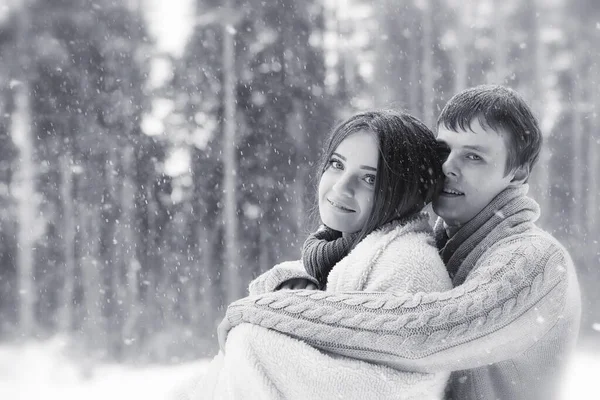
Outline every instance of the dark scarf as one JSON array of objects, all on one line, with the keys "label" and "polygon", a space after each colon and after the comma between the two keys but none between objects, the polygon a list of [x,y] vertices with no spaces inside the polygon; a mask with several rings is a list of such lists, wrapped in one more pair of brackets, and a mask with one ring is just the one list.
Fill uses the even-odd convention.
[{"label": "dark scarf", "polygon": [[319,289],[325,288],[328,276],[332,268],[349,253],[358,233],[348,236],[345,239],[339,231],[335,231],[323,225],[318,231],[310,235],[303,244],[302,251],[302,261],[307,272],[319,282]]},{"label": "dark scarf", "polygon": [[438,218],[434,227],[434,231],[437,247],[455,286],[462,284],[474,266],[473,262],[464,262],[468,258],[472,261],[476,261],[490,245],[506,237],[520,233],[530,228],[533,223],[539,216],[539,207],[534,200],[526,196],[529,186],[525,184],[517,187],[509,187],[496,196],[487,206],[472,219],[460,228],[452,237],[448,239],[442,219]]}]

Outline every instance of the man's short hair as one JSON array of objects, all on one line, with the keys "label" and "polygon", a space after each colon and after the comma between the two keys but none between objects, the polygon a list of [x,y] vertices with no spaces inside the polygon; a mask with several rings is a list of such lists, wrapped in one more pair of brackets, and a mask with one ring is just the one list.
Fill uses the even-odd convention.
[{"label": "man's short hair", "polygon": [[459,129],[468,130],[472,121],[477,118],[484,130],[490,129],[498,132],[502,130],[508,133],[507,143],[508,155],[507,165],[505,170],[507,174],[520,167],[526,167],[529,174],[538,158],[543,141],[538,122],[530,108],[522,97],[515,91],[509,88],[497,85],[480,85],[460,92],[451,98],[442,111],[437,122],[437,126],[443,125],[447,129],[455,131]]}]

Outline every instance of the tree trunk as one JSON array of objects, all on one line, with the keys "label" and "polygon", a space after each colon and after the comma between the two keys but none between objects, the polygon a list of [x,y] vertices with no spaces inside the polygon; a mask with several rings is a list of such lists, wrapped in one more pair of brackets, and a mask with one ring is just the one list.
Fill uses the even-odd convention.
[{"label": "tree trunk", "polygon": [[121,208],[121,213],[117,227],[119,234],[119,246],[124,269],[124,276],[120,276],[119,292],[117,294],[118,301],[122,301],[123,306],[123,320],[122,337],[126,345],[130,345],[135,337],[135,327],[141,310],[138,301],[139,295],[138,290],[139,286],[138,275],[141,266],[136,256],[136,243],[134,233],[135,198],[136,194],[132,174],[135,168],[134,163],[134,152],[132,146],[128,144],[123,148],[121,153],[122,171],[122,183],[120,200]]},{"label": "tree trunk", "polygon": [[551,131],[550,127],[546,128],[544,121],[544,100],[546,99],[547,89],[544,83],[547,79],[547,51],[546,46],[541,36],[541,32],[543,27],[544,17],[541,0],[536,0],[534,4],[534,9],[532,21],[534,34],[534,60],[535,66],[534,71],[534,93],[532,97],[534,112],[538,119],[544,140],[540,153],[537,165],[534,170],[532,182],[534,186],[536,197],[542,211],[540,222],[545,227],[545,222],[551,213],[549,197],[550,181],[550,159],[551,155],[549,138]]},{"label": "tree trunk", "polygon": [[467,76],[468,64],[466,46],[468,39],[469,30],[466,24],[465,17],[462,12],[468,12],[472,6],[470,0],[465,0],[462,5],[462,8],[458,10],[456,15],[457,31],[457,46],[456,51],[451,51],[454,55],[455,78],[454,85],[454,94],[455,94],[463,90],[467,87]]},{"label": "tree trunk", "polygon": [[217,276],[219,273],[219,269],[214,250],[217,240],[219,236],[217,232],[210,232],[211,229],[204,224],[198,223],[195,228],[200,248],[201,256],[200,262],[204,271],[204,278],[201,284],[201,292],[203,300],[203,306],[205,326],[202,327],[204,333],[212,333],[215,326],[213,326],[217,318],[217,311],[219,307],[219,300],[220,296]]},{"label": "tree trunk", "polygon": [[[223,80],[225,117],[224,122],[224,149],[223,153],[224,169],[223,173],[224,199],[224,207],[223,211],[225,232],[225,267],[228,286],[227,301],[231,302],[241,298],[242,286],[238,270],[240,266],[238,257],[237,220],[236,172],[237,170],[235,133],[236,127],[236,82],[235,65],[234,26],[224,25],[223,30]],[[226,0],[225,8],[232,9],[232,0]]]},{"label": "tree trunk", "polygon": [[389,16],[388,11],[390,8],[391,0],[383,0],[375,4],[375,13],[378,24],[378,28],[375,40],[375,57],[374,76],[378,78],[374,80],[372,90],[375,107],[390,107],[395,96],[402,97],[401,93],[393,93],[393,87],[391,84],[392,65],[389,52],[389,45],[390,39],[388,36],[390,29],[388,25]]},{"label": "tree trunk", "polygon": [[[587,214],[586,218],[587,224],[588,237],[593,238],[598,237],[598,217],[600,214],[600,195],[599,197],[600,188],[598,180],[598,171],[600,171],[600,158],[599,154],[600,150],[600,118],[598,114],[600,107],[600,96],[597,90],[591,90],[591,97],[590,101],[593,112],[591,123],[592,128],[588,137],[587,149],[588,153],[588,164],[589,172],[588,177]],[[597,88],[600,83],[600,59],[592,66],[590,86]],[[594,253],[598,250],[593,250]]]},{"label": "tree trunk", "polygon": [[408,85],[410,101],[409,106],[410,112],[414,115],[422,118],[422,114],[419,108],[419,99],[420,85],[421,85],[419,73],[420,73],[419,62],[416,60],[420,60],[419,47],[418,22],[416,19],[411,22],[412,27],[409,39],[409,59],[407,60],[409,63],[409,80]]},{"label": "tree trunk", "polygon": [[[573,183],[572,190],[572,196],[573,202],[571,205],[572,217],[571,224],[574,229],[576,243],[580,243],[581,235],[581,229],[584,222],[582,217],[583,205],[583,182],[585,174],[585,163],[584,156],[582,109],[584,100],[582,80],[584,79],[584,72],[582,68],[583,48],[580,40],[576,40],[575,49],[574,47],[573,67],[571,71],[572,84],[572,124],[571,128],[573,137],[572,160],[571,174]],[[574,32],[578,32],[577,27]],[[573,37],[580,37],[576,35]]]},{"label": "tree trunk", "polygon": [[495,8],[495,16],[494,20],[495,24],[495,42],[494,73],[494,83],[502,85],[507,84],[506,80],[508,76],[507,55],[509,53],[510,45],[507,40],[506,33],[508,20],[506,16],[506,6],[504,2],[494,2]]},{"label": "tree trunk", "polygon": [[422,74],[423,78],[422,82],[423,104],[423,119],[426,125],[432,129],[434,128],[435,121],[434,108],[434,79],[433,75],[434,69],[432,57],[433,57],[433,34],[431,0],[425,0],[425,6],[423,12],[423,52],[422,57],[423,61],[422,66]]},{"label": "tree trunk", "polygon": [[65,265],[64,272],[64,278],[62,290],[62,298],[59,305],[60,309],[59,318],[59,328],[61,332],[68,333],[72,330],[74,313],[73,307],[74,301],[75,277],[76,255],[75,256],[76,218],[74,209],[73,186],[73,177],[70,152],[66,150],[59,156],[60,170],[60,199],[62,206],[62,237],[64,260]]},{"label": "tree trunk", "polygon": [[32,126],[30,76],[31,65],[29,46],[31,26],[28,1],[24,1],[17,15],[16,47],[18,51],[11,67],[11,75],[15,76],[14,97],[14,109],[11,121],[11,137],[18,151],[15,170],[14,191],[17,204],[17,244],[16,265],[18,279],[17,283],[19,296],[18,309],[18,323],[21,334],[25,337],[31,336],[35,328],[35,314],[36,292],[34,280],[34,234],[36,210],[35,191],[34,144],[32,133]]},{"label": "tree trunk", "polygon": [[103,280],[100,271],[100,226],[101,222],[100,211],[96,206],[91,206],[82,202],[79,207],[79,220],[81,248],[81,274],[84,302],[84,314],[82,326],[82,330],[89,349],[97,355],[92,357],[92,365],[106,348],[106,335],[105,322],[102,313],[102,307],[105,300]]},{"label": "tree trunk", "polygon": [[124,298],[122,277],[123,273],[123,239],[121,235],[120,194],[121,189],[120,180],[120,163],[116,141],[113,137],[111,143],[107,150],[106,161],[104,165],[104,185],[107,189],[103,194],[103,216],[102,261],[108,277],[107,290],[108,306],[107,321],[107,333],[110,351],[117,354],[121,352],[123,342],[122,338],[123,302]]},{"label": "tree trunk", "polygon": [[[307,134],[305,128],[306,124],[305,121],[306,115],[301,100],[294,98],[291,113],[286,116],[286,132],[294,139],[294,147],[297,153],[296,164],[300,166],[296,170],[296,174],[294,178],[292,195],[294,204],[293,211],[295,222],[295,235],[301,234],[301,227],[305,226],[306,222],[306,200],[307,195],[306,190],[308,183],[307,175],[309,171],[307,165],[307,142],[306,138]],[[263,266],[259,264],[261,271]]]},{"label": "tree trunk", "polygon": [[19,307],[19,325],[21,333],[26,337],[32,335],[35,327],[34,306],[36,302],[36,291],[34,281],[34,233],[36,212],[35,193],[35,176],[33,140],[31,130],[32,122],[29,83],[22,81],[15,88],[15,108],[12,117],[11,135],[19,153],[15,177],[15,197],[17,201],[18,226],[17,241],[17,250],[18,292],[20,296]]}]

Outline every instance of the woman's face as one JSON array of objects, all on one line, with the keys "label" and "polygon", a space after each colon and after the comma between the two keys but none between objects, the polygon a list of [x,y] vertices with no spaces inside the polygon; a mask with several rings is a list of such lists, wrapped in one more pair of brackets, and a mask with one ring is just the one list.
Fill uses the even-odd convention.
[{"label": "woman's face", "polygon": [[321,177],[319,184],[318,196],[320,217],[324,224],[330,228],[346,234],[358,232],[364,227],[373,207],[375,182],[379,157],[378,142],[374,133],[366,130],[361,130],[346,137],[333,152]]}]

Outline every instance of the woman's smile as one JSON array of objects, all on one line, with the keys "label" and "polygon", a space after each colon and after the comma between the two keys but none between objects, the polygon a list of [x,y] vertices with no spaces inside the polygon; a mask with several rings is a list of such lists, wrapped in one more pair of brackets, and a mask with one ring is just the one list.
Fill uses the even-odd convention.
[{"label": "woman's smile", "polygon": [[353,213],[356,211],[338,201],[335,201],[328,198],[327,200],[334,209],[347,213]]}]

